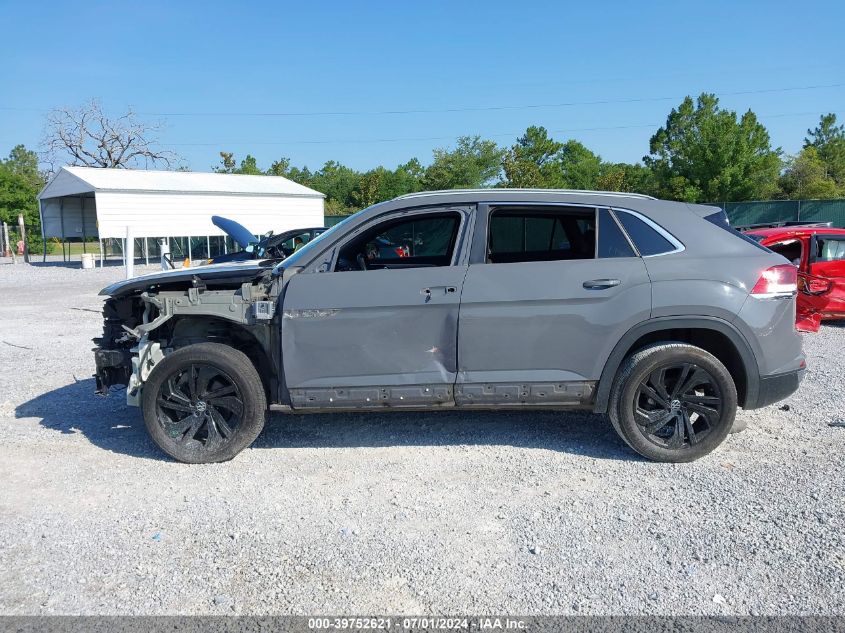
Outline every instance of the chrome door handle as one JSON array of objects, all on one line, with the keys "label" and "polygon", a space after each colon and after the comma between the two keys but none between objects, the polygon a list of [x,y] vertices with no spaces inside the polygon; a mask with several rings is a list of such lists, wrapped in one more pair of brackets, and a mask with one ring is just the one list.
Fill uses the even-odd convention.
[{"label": "chrome door handle", "polygon": [[583,287],[590,290],[607,289],[613,287],[618,286],[622,283],[619,279],[597,279],[583,282]]}]

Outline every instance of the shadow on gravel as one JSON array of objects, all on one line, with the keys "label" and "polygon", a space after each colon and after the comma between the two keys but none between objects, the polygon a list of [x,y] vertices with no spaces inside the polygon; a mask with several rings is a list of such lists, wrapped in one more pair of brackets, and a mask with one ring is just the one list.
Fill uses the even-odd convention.
[{"label": "shadow on gravel", "polygon": [[42,394],[16,407],[16,416],[37,418],[42,426],[66,434],[82,433],[91,443],[103,449],[136,457],[156,459],[168,459],[148,437],[139,409],[126,406],[124,391],[116,391],[106,398],[95,395],[95,379],[89,378]]},{"label": "shadow on gravel", "polygon": [[[380,412],[294,415],[271,414],[264,430],[253,447],[265,449],[294,448],[338,448],[403,446],[498,445],[542,449],[612,460],[640,460],[639,456],[627,448],[604,417],[582,412],[508,411],[453,411],[430,412]],[[139,409],[126,406],[123,391],[115,391],[107,399],[94,395],[94,379],[86,379],[41,395],[17,407],[16,416],[40,418],[42,426],[64,433],[81,433],[93,444],[103,449],[136,457],[170,460],[148,438]]]},{"label": "shadow on gravel", "polygon": [[263,432],[254,445],[258,448],[328,448],[414,446],[485,445],[505,445],[522,448],[534,448],[587,456],[599,459],[638,461],[642,459],[622,442],[605,417],[582,412],[514,411],[450,411],[429,412],[382,412],[294,415],[272,414]]}]

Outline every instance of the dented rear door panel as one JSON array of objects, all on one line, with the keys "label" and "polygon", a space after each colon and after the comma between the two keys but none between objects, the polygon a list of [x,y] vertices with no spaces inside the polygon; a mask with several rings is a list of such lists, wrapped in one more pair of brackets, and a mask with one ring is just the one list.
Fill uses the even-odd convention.
[{"label": "dented rear door panel", "polygon": [[[636,324],[649,318],[651,307],[651,288],[644,262],[638,257],[595,259],[510,263],[479,263],[470,265],[463,291],[460,323],[458,390],[469,390],[467,386],[493,383],[522,385],[547,384],[564,390],[563,383],[597,381],[612,349],[621,336]],[[587,289],[584,282],[603,279],[619,281],[618,285],[600,289]]]}]

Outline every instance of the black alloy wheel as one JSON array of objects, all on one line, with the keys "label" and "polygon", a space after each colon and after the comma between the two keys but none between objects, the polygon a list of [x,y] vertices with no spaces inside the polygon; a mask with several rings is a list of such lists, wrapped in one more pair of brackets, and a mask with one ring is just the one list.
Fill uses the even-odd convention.
[{"label": "black alloy wheel", "polygon": [[661,462],[691,462],[709,453],[723,442],[734,425],[738,403],[737,389],[732,375],[722,362],[711,353],[688,343],[669,341],[654,343],[635,352],[624,361],[615,377],[608,405],[608,413],[613,426],[627,445],[646,458]]},{"label": "black alloy wheel", "polygon": [[156,412],[158,421],[167,436],[180,444],[199,443],[204,450],[214,451],[233,438],[242,420],[244,405],[240,391],[234,381],[226,373],[209,364],[195,363],[186,368],[175,371],[161,384],[156,402]]},{"label": "black alloy wheel", "polygon": [[722,394],[718,382],[703,368],[693,363],[686,362],[666,365],[656,369],[640,382],[635,398],[635,419],[642,434],[651,442],[661,447],[672,449],[679,449],[692,446],[703,440],[720,421],[723,409]]},{"label": "black alloy wheel", "polygon": [[187,463],[206,463],[227,461],[251,444],[260,433],[265,423],[267,407],[266,388],[252,360],[241,351],[221,343],[199,343],[179,348],[169,353],[153,367],[143,387],[141,401],[146,428],[154,442],[166,453],[179,461]]}]

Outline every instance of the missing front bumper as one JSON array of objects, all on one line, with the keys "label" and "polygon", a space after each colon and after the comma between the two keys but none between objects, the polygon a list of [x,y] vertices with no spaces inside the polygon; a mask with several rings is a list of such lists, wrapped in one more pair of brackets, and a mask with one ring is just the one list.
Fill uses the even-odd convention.
[{"label": "missing front bumper", "polygon": [[95,371],[94,377],[96,384],[95,393],[104,396],[108,395],[110,386],[127,386],[132,372],[131,353],[127,350],[110,350],[98,348],[94,349]]}]

